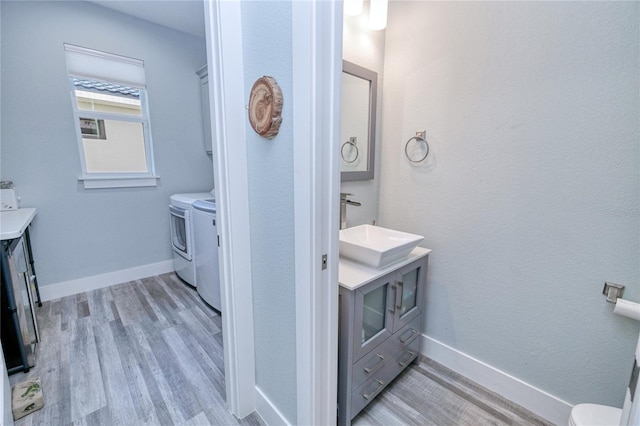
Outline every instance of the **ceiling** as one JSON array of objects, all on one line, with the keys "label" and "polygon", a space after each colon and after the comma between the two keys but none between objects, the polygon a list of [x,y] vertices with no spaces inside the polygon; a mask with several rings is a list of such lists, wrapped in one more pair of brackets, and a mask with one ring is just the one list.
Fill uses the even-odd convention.
[{"label": "ceiling", "polygon": [[92,3],[133,16],[183,32],[202,38],[205,38],[204,19],[204,8],[202,0],[126,0],[122,1],[106,0],[88,0]]}]

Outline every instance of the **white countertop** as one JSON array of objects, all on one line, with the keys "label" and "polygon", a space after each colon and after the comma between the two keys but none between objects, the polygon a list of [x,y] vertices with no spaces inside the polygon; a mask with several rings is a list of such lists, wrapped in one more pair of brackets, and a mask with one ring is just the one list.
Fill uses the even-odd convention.
[{"label": "white countertop", "polygon": [[420,258],[427,256],[433,250],[420,247],[416,247],[406,258],[380,269],[376,269],[366,265],[344,258],[339,258],[339,285],[350,290],[354,290],[384,275],[410,263]]},{"label": "white countertop", "polygon": [[0,212],[0,240],[8,240],[20,237],[36,215],[36,208],[19,208],[21,209]]}]

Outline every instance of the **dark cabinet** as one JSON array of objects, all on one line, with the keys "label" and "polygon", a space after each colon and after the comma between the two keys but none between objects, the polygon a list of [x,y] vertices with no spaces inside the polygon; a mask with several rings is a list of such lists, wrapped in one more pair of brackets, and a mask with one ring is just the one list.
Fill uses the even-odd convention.
[{"label": "dark cabinet", "polygon": [[35,365],[36,348],[39,341],[39,333],[36,312],[36,305],[41,305],[35,272],[31,253],[28,229],[24,235],[18,238],[2,241],[2,278],[0,295],[1,337],[6,366],[9,374],[22,371],[27,371]]}]

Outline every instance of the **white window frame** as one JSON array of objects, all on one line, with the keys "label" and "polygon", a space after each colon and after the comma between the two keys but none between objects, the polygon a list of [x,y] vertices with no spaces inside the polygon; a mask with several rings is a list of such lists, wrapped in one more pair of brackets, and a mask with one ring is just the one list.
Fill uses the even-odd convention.
[{"label": "white window frame", "polygon": [[[85,189],[135,187],[157,186],[158,177],[155,172],[148,100],[144,77],[144,66],[143,61],[86,48],[72,45],[65,43],[64,47],[67,55],[67,62],[70,91],[76,134],[80,157],[81,173],[78,178],[84,185]],[[100,173],[87,171],[86,160],[83,141],[83,137],[80,127],[80,118],[88,118],[100,120],[114,120],[126,122],[140,123],[143,127],[145,157],[147,172],[118,172]],[[83,90],[74,85],[73,78],[102,81],[134,87],[140,90],[141,116],[137,116],[79,109],[75,90]]]}]

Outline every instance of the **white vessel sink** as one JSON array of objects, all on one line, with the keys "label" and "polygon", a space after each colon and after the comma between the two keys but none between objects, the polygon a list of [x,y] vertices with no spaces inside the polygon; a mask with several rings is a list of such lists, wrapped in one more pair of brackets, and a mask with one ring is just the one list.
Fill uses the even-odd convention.
[{"label": "white vessel sink", "polygon": [[339,231],[339,255],[376,268],[381,268],[408,256],[411,251],[423,240],[423,236],[407,233],[370,225],[360,225]]}]

